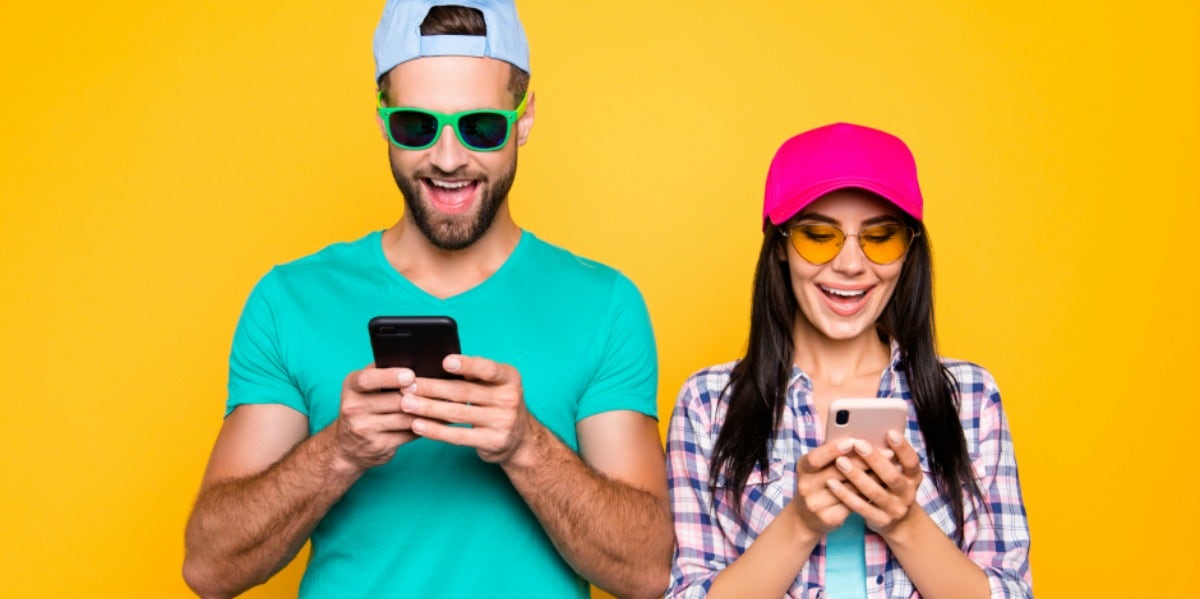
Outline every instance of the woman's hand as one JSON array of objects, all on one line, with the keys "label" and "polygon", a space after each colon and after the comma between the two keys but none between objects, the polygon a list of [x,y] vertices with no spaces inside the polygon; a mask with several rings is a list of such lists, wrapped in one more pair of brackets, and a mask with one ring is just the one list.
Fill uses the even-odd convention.
[{"label": "woman's hand", "polygon": [[[795,515],[804,529],[818,539],[842,525],[851,512],[851,508],[836,496],[829,483],[838,484],[838,480],[845,480],[845,476],[835,465],[839,460],[857,461],[860,473],[865,464],[849,454],[855,450],[855,440],[846,439],[835,443],[827,443],[803,455],[796,465],[796,492],[788,507]],[[844,490],[847,485],[840,485]]]},{"label": "woman's hand", "polygon": [[889,453],[861,440],[852,442],[853,452],[862,460],[859,464],[844,454],[834,459],[834,465],[844,477],[844,482],[833,477],[824,480],[832,495],[849,509],[861,515],[870,529],[885,536],[912,513],[917,490],[923,477],[917,452],[897,431],[889,431],[887,440],[894,458]]}]

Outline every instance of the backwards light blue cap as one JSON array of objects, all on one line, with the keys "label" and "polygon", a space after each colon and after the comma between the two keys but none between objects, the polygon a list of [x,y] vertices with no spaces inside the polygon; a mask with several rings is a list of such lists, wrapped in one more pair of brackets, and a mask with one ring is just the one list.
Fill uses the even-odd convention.
[{"label": "backwards light blue cap", "polygon": [[[528,43],[513,0],[388,0],[375,33],[373,47],[376,66],[375,81],[399,64],[418,58],[432,56],[471,56],[498,59],[514,65],[527,73],[530,72]],[[483,14],[487,32],[485,36],[455,35],[441,35],[421,36],[420,27],[431,7],[444,5],[463,6],[480,10]]]}]

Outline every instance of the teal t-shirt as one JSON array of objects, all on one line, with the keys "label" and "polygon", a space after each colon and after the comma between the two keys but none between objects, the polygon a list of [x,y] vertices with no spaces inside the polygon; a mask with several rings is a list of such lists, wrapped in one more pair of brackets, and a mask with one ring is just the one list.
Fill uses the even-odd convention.
[{"label": "teal t-shirt", "polygon": [[[380,315],[447,315],[457,320],[463,353],[510,364],[520,372],[528,410],[577,452],[576,422],[593,415],[611,410],[630,410],[657,417],[657,366],[655,345],[646,306],[636,287],[618,271],[546,243],[526,231],[504,265],[477,287],[444,300],[429,295],[401,276],[386,260],[378,231],[357,241],[333,245],[311,256],[272,269],[252,291],[238,325],[231,353],[227,414],[241,404],[283,404],[308,416],[310,433],[320,431],[337,417],[343,378],[373,362],[367,330],[368,319]],[[401,447],[391,461],[368,471],[328,513],[313,532],[310,558],[300,589],[301,597],[588,597],[587,584],[561,559],[539,523],[498,466],[481,461],[474,450],[420,438]]]}]

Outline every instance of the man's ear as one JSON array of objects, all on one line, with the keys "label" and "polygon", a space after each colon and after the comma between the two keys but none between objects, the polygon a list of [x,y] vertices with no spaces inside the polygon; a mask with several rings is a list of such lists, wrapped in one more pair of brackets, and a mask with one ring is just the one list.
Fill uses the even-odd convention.
[{"label": "man's ear", "polygon": [[379,115],[376,111],[375,119],[380,130],[381,136],[385,142],[391,143],[388,135],[387,130],[382,118]]},{"label": "man's ear", "polygon": [[517,122],[516,126],[517,142],[518,146],[525,145],[533,125],[535,116],[535,96],[532,90],[529,94],[524,113]]},{"label": "man's ear", "polygon": [[[385,142],[391,143],[388,135],[386,126],[379,114],[377,109],[375,112],[375,119],[380,130],[381,136]],[[377,89],[376,98],[377,105],[381,105],[385,106],[389,104],[389,100],[386,93],[379,89]],[[389,77],[391,73],[384,73],[383,77]],[[383,99],[380,101],[380,94],[383,94]]]}]

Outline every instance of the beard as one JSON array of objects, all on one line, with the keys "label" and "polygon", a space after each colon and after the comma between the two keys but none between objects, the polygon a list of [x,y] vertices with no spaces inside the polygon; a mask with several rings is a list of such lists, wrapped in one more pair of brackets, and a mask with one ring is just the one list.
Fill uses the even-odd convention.
[{"label": "beard", "polygon": [[[492,183],[486,175],[472,175],[464,168],[451,172],[445,172],[435,168],[418,170],[409,175],[403,173],[389,153],[389,160],[394,179],[404,198],[406,210],[424,236],[437,248],[444,251],[456,251],[469,247],[481,238],[490,228],[513,183],[516,167],[516,154],[507,170],[499,174]],[[477,180],[479,185],[479,204],[474,213],[450,216],[439,214],[422,197],[423,185],[420,180],[428,178],[460,178]]]}]

